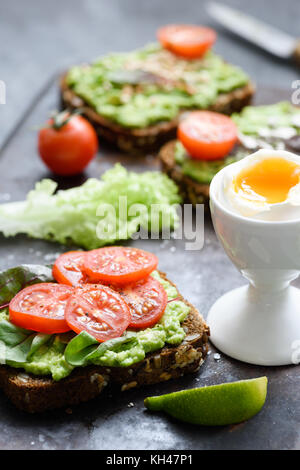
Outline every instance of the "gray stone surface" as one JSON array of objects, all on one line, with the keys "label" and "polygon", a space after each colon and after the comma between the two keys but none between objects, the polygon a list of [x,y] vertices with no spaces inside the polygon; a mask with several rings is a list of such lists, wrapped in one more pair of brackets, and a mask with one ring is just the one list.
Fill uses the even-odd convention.
[{"label": "gray stone surface", "polygon": [[[36,0],[0,0],[0,16],[1,20],[0,35],[0,80],[4,80],[7,86],[7,105],[0,105],[0,145],[40,88],[54,72],[82,60],[86,61],[110,51],[129,50],[154,40],[156,28],[162,24],[170,22],[187,22],[207,24],[216,28],[219,34],[216,50],[228,60],[243,67],[259,84],[278,86],[290,88],[291,82],[299,77],[299,71],[291,65],[285,64],[250,46],[223,30],[205,12],[205,1],[189,0],[55,0],[49,2]],[[300,0],[250,0],[223,0],[228,4],[250,13],[296,36],[299,35]]]}]

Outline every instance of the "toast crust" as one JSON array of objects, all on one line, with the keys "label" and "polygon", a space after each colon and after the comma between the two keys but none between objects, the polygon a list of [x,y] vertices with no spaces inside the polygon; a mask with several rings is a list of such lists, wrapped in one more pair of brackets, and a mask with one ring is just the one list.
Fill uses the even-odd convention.
[{"label": "toast crust", "polygon": [[[136,153],[155,150],[159,148],[164,143],[176,137],[176,131],[180,117],[184,110],[173,120],[156,124],[145,128],[129,128],[123,127],[104,117],[99,114],[81,98],[67,85],[66,78],[66,73],[59,80],[62,107],[66,107],[72,110],[81,109],[83,115],[90,121],[96,130],[99,136],[116,145],[123,151]],[[214,104],[207,109],[229,115],[235,112],[239,112],[242,108],[250,103],[255,90],[254,86],[251,82],[228,93],[220,94]]]},{"label": "toast crust", "polygon": [[208,202],[209,196],[209,189],[210,185],[197,182],[190,177],[186,175],[184,175],[180,166],[176,164],[175,159],[175,150],[176,140],[173,140],[164,145],[159,152],[158,157],[162,165],[163,170],[169,177],[175,181],[179,188],[180,193],[182,196],[184,201],[191,203],[194,205],[199,204],[204,204]]},{"label": "toast crust", "polygon": [[[195,307],[188,302],[179,293],[178,298],[186,303],[192,309],[182,325],[186,333],[184,341],[178,346],[168,345],[161,349],[146,355],[145,359],[128,368],[111,368],[96,366],[77,368],[67,377],[57,382],[48,377],[36,376],[8,366],[0,366],[0,387],[17,408],[30,413],[42,412],[48,410],[75,405],[96,398],[108,383],[115,383],[123,391],[133,388],[164,381],[197,371],[204,361],[208,350],[209,329],[203,318]],[[174,283],[168,280],[165,274],[160,272],[161,276],[176,287]]]}]

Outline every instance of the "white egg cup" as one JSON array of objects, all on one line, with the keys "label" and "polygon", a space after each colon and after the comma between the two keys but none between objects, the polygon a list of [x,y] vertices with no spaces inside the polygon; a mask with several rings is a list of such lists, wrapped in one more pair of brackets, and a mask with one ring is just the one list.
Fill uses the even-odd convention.
[{"label": "white egg cup", "polygon": [[211,341],[220,351],[234,358],[251,364],[273,366],[285,365],[294,363],[295,347],[300,344],[300,289],[290,286],[290,282],[297,278],[300,272],[300,218],[292,221],[264,221],[244,217],[226,208],[217,197],[223,181],[224,173],[230,167],[226,167],[215,176],[210,187],[210,204],[213,223],[217,235],[227,255],[245,278],[249,281],[248,285],[230,291],[217,300],[210,310],[207,321],[211,331]]}]

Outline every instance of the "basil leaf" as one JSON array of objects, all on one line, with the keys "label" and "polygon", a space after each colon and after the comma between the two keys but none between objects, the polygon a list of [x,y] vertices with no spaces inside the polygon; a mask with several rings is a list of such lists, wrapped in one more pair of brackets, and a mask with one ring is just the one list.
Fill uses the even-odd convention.
[{"label": "basil leaf", "polygon": [[0,309],[6,307],[10,301],[19,291],[28,286],[34,284],[44,282],[54,282],[51,269],[48,267],[40,265],[22,265],[17,267],[16,267],[0,272]]}]

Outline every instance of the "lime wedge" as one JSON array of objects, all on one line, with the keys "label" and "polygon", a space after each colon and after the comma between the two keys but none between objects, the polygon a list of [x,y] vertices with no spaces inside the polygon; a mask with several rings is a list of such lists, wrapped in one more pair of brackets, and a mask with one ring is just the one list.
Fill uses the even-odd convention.
[{"label": "lime wedge", "polygon": [[237,423],[247,420],[257,414],[262,408],[265,402],[267,393],[267,377],[258,378],[186,390],[164,395],[145,398],[144,403],[147,409],[154,411],[164,411],[173,417],[186,422],[196,424],[212,426],[217,425],[225,425]]}]

